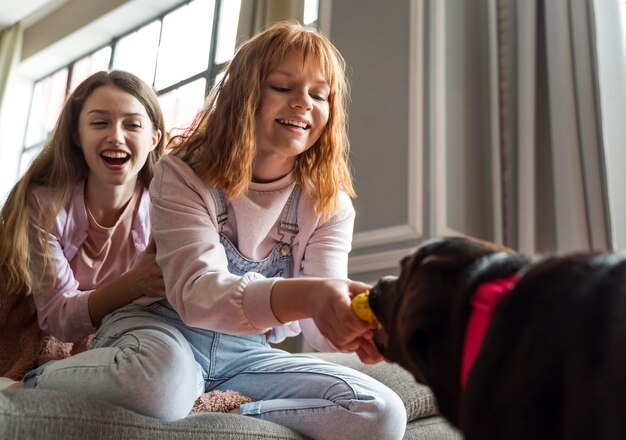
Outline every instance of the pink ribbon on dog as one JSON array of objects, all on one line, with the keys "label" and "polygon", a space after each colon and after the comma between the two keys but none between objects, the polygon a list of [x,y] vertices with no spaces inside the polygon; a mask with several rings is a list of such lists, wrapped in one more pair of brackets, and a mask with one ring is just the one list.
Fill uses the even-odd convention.
[{"label": "pink ribbon on dog", "polygon": [[517,274],[508,278],[489,281],[482,284],[478,287],[471,300],[472,310],[466,330],[464,348],[461,367],[461,389],[464,389],[475,359],[479,352],[484,338],[494,313],[501,300],[512,290],[518,279]]}]

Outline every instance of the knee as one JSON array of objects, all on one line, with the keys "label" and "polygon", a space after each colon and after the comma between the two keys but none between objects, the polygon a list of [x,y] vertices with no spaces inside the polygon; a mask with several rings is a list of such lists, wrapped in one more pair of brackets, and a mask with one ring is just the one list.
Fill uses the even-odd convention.
[{"label": "knee", "polygon": [[201,374],[197,368],[189,368],[186,362],[179,362],[176,368],[168,368],[161,370],[153,370],[150,375],[141,374],[129,376],[125,388],[129,391],[126,395],[127,401],[125,406],[133,411],[162,420],[172,421],[186,417],[190,412],[195,401],[202,391],[204,384]]},{"label": "knee", "polygon": [[172,345],[157,352],[144,352],[140,351],[126,356],[129,368],[125,368],[125,373],[119,376],[120,388],[127,390],[124,397],[126,407],[141,414],[164,420],[174,420],[186,417],[191,410],[196,399],[202,391],[204,384],[201,372],[189,348],[185,346]]},{"label": "knee", "polygon": [[402,439],[406,430],[407,420],[407,413],[403,402],[397,394],[386,387],[369,400],[364,402],[364,410],[362,414],[363,422],[369,437],[369,438],[390,439]]},{"label": "knee", "polygon": [[381,410],[382,415],[380,416],[382,428],[386,431],[384,436],[378,438],[386,438],[390,439],[395,438],[399,439],[403,438],[406,429],[407,421],[407,413],[404,403],[398,395],[390,389]]},{"label": "knee", "polygon": [[162,420],[171,421],[181,419],[187,416],[191,411],[195,401],[201,392],[201,386],[196,378],[196,375],[185,375],[181,374],[178,378],[166,377],[160,377],[152,384],[139,390],[132,394],[126,406],[130,409],[144,415]]}]

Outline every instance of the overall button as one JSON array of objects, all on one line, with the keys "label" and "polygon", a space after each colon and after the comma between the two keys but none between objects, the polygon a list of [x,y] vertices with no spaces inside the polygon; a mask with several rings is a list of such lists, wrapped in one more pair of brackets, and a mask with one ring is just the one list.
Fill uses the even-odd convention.
[{"label": "overall button", "polygon": [[283,244],[280,249],[280,252],[282,256],[286,256],[289,254],[290,250],[290,249],[289,245]]}]

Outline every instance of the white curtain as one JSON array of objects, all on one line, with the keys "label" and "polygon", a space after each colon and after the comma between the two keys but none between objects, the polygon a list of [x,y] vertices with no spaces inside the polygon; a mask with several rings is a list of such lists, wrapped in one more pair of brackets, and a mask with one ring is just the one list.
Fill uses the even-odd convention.
[{"label": "white curtain", "polygon": [[626,4],[621,0],[593,0],[597,42],[597,64],[599,72],[600,94],[600,109],[603,121],[602,129],[604,144],[609,206],[613,244],[615,250],[626,250],[626,196],[624,192],[626,185],[626,174],[623,169],[626,162],[626,37],[625,21],[619,19],[620,15],[626,20]]},{"label": "white curtain", "polygon": [[602,131],[602,116],[599,105],[600,98],[593,3],[586,0],[494,0],[497,34],[498,105],[502,194],[503,242],[527,253],[592,249],[603,250],[612,248],[612,235],[607,188],[606,161]]},{"label": "white curtain", "polygon": [[23,135],[22,128],[16,128],[15,117],[16,99],[21,99],[16,97],[17,79],[16,71],[21,59],[23,34],[21,25],[17,24],[0,32],[0,162],[3,166],[0,176],[0,205],[4,203],[4,198],[15,182],[19,160],[19,153],[15,148],[15,138]]},{"label": "white curtain", "polygon": [[5,111],[9,110],[9,105],[6,101],[7,92],[21,58],[23,35],[21,24],[18,23],[0,32],[0,140],[3,125],[2,122]]}]

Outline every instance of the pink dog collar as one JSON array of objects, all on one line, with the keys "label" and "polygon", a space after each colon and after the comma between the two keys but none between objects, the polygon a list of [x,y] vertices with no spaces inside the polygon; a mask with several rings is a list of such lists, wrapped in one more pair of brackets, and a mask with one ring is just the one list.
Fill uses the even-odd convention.
[{"label": "pink dog collar", "polygon": [[489,281],[482,284],[478,287],[471,300],[472,310],[468,323],[466,331],[463,355],[461,367],[461,391],[465,388],[466,383],[476,357],[480,350],[481,346],[494,312],[502,300],[513,288],[518,280],[518,276],[514,275],[508,278]]}]

